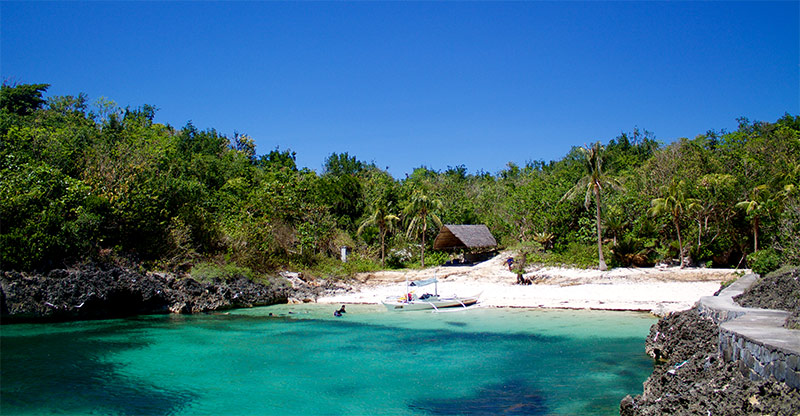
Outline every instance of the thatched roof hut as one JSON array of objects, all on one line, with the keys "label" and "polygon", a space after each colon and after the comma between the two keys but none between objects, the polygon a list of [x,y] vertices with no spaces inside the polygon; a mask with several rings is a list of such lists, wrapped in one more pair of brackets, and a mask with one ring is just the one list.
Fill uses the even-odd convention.
[{"label": "thatched roof hut", "polygon": [[479,225],[444,225],[434,241],[434,250],[477,249],[494,249],[498,244],[486,225],[481,224]]}]

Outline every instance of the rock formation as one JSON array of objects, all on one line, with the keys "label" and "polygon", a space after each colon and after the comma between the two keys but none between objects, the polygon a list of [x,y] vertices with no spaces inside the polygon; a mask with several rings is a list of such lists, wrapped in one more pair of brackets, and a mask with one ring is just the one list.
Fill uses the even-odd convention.
[{"label": "rock formation", "polygon": [[[628,396],[623,399],[620,406],[620,414],[624,416],[676,415],[800,415],[800,391],[774,379],[751,380],[741,361],[724,362],[719,353],[719,327],[712,319],[701,316],[696,308],[664,317],[651,327],[645,349],[656,361],[654,371],[644,384],[643,393],[634,397]],[[797,305],[797,300],[792,281],[796,282],[798,272],[794,272],[792,280],[783,275],[768,276],[758,285],[753,285],[754,291],[739,298],[747,300],[749,306],[765,306],[754,299],[762,292],[767,293],[768,306]],[[765,286],[772,290],[762,290]]]},{"label": "rock formation", "polygon": [[171,274],[145,273],[117,266],[89,265],[76,269],[55,269],[44,275],[13,272],[1,272],[0,277],[0,311],[3,323],[16,322],[30,322],[112,318],[142,314],[175,313],[194,313],[225,309],[285,303],[290,294],[290,289],[278,282],[268,286],[251,281],[244,277],[209,283],[200,283],[188,277],[181,277]]}]

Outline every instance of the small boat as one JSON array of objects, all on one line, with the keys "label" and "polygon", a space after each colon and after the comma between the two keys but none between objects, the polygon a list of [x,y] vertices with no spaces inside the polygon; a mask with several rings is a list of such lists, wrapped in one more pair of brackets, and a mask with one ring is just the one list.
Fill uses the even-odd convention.
[{"label": "small boat", "polygon": [[[381,302],[389,311],[405,311],[428,310],[437,311],[444,308],[466,308],[476,304],[480,295],[461,297],[456,296],[448,297],[441,297],[438,293],[438,279],[436,277],[429,279],[410,282],[406,281],[406,293],[398,297],[389,297]],[[433,284],[435,285],[434,295],[428,293],[418,296],[409,290],[410,287],[421,287]]]}]

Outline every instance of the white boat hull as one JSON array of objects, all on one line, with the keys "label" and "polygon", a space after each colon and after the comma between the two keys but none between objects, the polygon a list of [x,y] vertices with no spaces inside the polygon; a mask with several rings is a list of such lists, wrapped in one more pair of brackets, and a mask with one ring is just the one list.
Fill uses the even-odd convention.
[{"label": "white boat hull", "polygon": [[381,302],[389,311],[406,311],[429,310],[436,310],[444,308],[454,308],[456,307],[463,308],[474,305],[478,302],[478,296],[470,297],[444,298],[429,300],[421,300],[403,301],[396,298],[391,298]]}]

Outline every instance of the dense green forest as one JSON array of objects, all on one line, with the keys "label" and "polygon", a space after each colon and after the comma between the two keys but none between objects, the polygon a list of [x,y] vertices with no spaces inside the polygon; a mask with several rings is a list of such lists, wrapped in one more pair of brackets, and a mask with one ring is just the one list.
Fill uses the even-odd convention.
[{"label": "dense green forest", "polygon": [[[593,266],[651,265],[660,261],[682,258],[688,264],[719,267],[754,266],[766,271],[784,262],[800,263],[800,116],[785,115],[774,122],[754,122],[741,118],[736,131],[709,131],[662,146],[649,131],[635,129],[587,147],[575,147],[561,161],[532,161],[521,167],[510,162],[503,171],[470,173],[464,165],[438,171],[421,166],[405,178],[393,178],[389,173],[346,153],[331,153],[321,173],[297,166],[294,152],[277,148],[259,156],[251,137],[236,133],[230,138],[210,128],[201,129],[190,122],[180,129],[154,122],[156,107],[121,108],[105,98],[90,104],[85,95],[44,97],[48,84],[3,85],[0,106],[0,265],[5,270],[44,270],[92,261],[122,261],[150,270],[267,274],[283,268],[324,276],[339,276],[361,270],[420,266],[444,262],[451,254],[432,251],[432,242],[440,224],[486,224],[503,247],[526,250],[533,261]],[[353,247],[352,259],[345,264],[337,260],[340,246]]]}]

